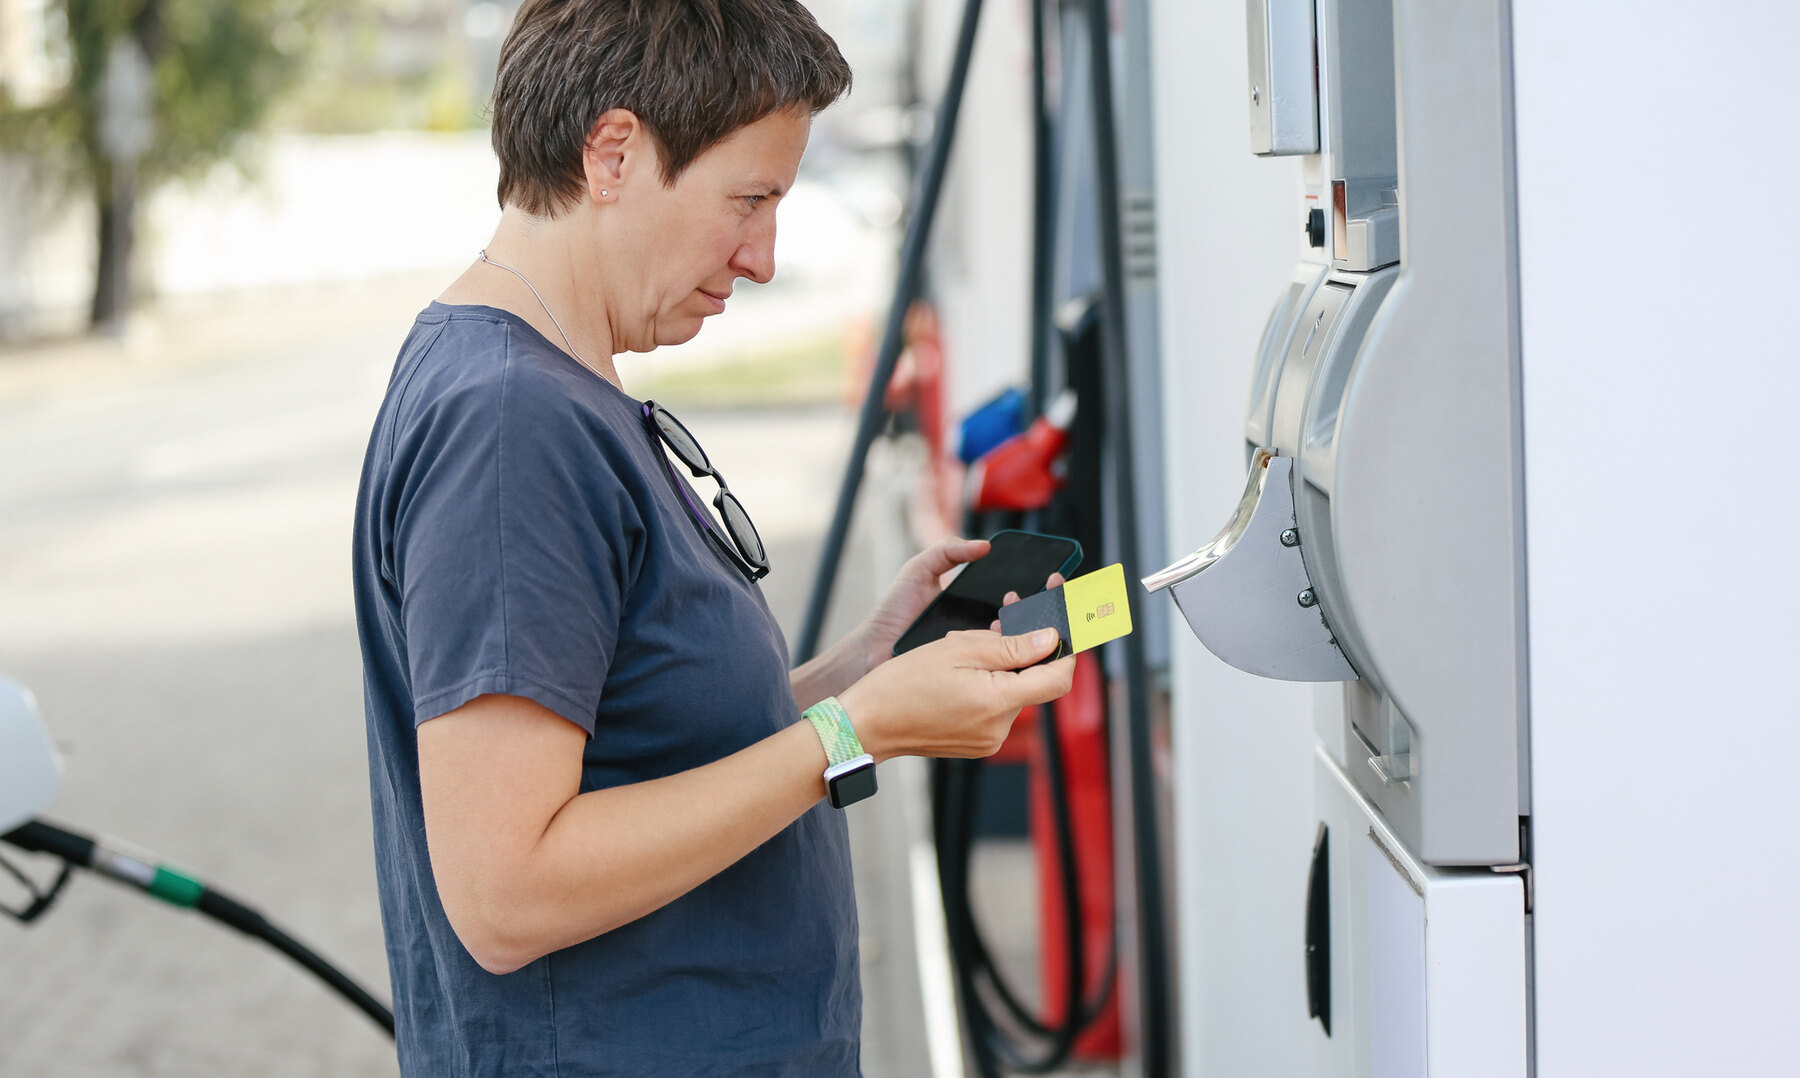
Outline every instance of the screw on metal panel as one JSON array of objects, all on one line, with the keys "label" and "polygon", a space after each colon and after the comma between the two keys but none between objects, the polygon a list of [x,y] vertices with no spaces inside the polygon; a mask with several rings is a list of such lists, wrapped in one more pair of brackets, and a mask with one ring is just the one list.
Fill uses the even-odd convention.
[{"label": "screw on metal panel", "polygon": [[1303,590],[1298,594],[1297,599],[1298,604],[1304,608],[1310,608],[1316,605],[1317,601],[1316,595],[1313,589],[1309,588]]},{"label": "screw on metal panel", "polygon": [[1251,96],[1253,105],[1259,104],[1260,100],[1260,88],[1254,84],[1251,91]]},{"label": "screw on metal panel", "polygon": [[1280,534],[1280,540],[1283,545],[1290,548],[1299,545],[1300,539],[1299,533],[1296,529],[1290,528],[1283,530]]}]

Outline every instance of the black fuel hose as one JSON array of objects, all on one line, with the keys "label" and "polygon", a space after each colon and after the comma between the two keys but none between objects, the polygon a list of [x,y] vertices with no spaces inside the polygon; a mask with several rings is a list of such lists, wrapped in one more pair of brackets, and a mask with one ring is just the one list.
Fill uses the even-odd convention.
[{"label": "black fuel hose", "polygon": [[[1078,864],[1061,744],[1054,707],[1038,708],[1057,862],[1057,888],[1063,916],[1063,947],[1067,960],[1062,986],[1063,1013],[1055,1022],[1033,1015],[998,966],[975,919],[971,894],[973,833],[984,763],[977,761],[933,761],[933,821],[948,941],[972,1063],[980,1078],[997,1078],[1003,1067],[1021,1073],[1048,1073],[1067,1062],[1079,1037],[1103,1011],[1115,986],[1118,953],[1116,939],[1091,998],[1087,998],[1088,970],[1081,912]],[[1029,6],[1032,52],[1033,212],[1031,277],[1029,406],[1032,415],[1041,413],[1051,387],[1053,343],[1058,335],[1053,320],[1057,220],[1053,125],[1049,106],[1047,21],[1051,16],[1051,0],[1032,0]],[[988,1000],[1004,1008],[1008,1021],[1002,1026]],[[1038,513],[1031,513],[1025,526],[1036,531]]]},{"label": "black fuel hose", "polygon": [[[1067,965],[1062,987],[1063,1017],[1053,1022],[1036,1018],[1023,1003],[998,966],[974,917],[971,892],[973,835],[984,762],[977,760],[934,760],[932,789],[940,883],[959,1005],[969,1037],[971,1057],[981,1078],[998,1078],[1001,1065],[1018,1073],[1041,1074],[1055,1070],[1069,1059],[1076,1040],[1104,1010],[1114,986],[1117,954],[1115,947],[1090,999],[1085,996],[1087,973],[1076,850],[1062,752],[1053,707],[1041,707],[1040,716],[1053,829],[1058,855],[1058,885]],[[986,1001],[991,995],[1007,1011],[1010,1028],[1003,1027]]]},{"label": "black fuel hose", "polygon": [[392,1037],[396,1029],[392,1011],[343,972],[273,924],[259,911],[178,869],[112,848],[100,841],[39,819],[0,836],[0,840],[23,850],[51,855],[74,867],[86,869],[135,888],[178,907],[189,908],[266,943],[301,966],[368,1016]]},{"label": "black fuel hose", "polygon": [[1046,22],[1050,0],[1030,0],[1032,56],[1033,208],[1030,350],[1029,415],[1042,415],[1048,403],[1054,334],[1052,322],[1055,281],[1054,268],[1056,233],[1056,192],[1052,119],[1049,108]]},{"label": "black fuel hose", "polygon": [[904,322],[910,306],[920,292],[926,250],[938,204],[966,84],[982,0],[966,0],[946,90],[938,108],[930,148],[912,205],[885,330],[859,414],[858,425],[793,658],[797,666],[816,655],[864,471],[867,455],[886,418],[885,395],[904,344]]},{"label": "black fuel hose", "polygon": [[[1104,422],[1101,433],[1110,451],[1113,515],[1128,580],[1140,576],[1136,564],[1140,552],[1133,455],[1122,206],[1119,190],[1118,142],[1111,62],[1111,22],[1109,0],[1080,0],[1087,22],[1096,151],[1104,310],[1101,327]],[[1163,1078],[1171,1072],[1170,997],[1166,916],[1151,737],[1149,665],[1143,633],[1133,633],[1117,642],[1123,648],[1127,721],[1124,731],[1139,931],[1136,950],[1143,1072],[1146,1078]],[[1134,608],[1137,590],[1129,589]]]}]

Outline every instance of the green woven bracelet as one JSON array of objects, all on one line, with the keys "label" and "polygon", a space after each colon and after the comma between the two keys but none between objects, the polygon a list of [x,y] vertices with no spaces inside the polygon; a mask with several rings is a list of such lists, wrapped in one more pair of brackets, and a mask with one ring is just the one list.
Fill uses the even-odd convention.
[{"label": "green woven bracelet", "polygon": [[831,765],[835,766],[864,755],[866,751],[861,744],[845,710],[835,697],[829,697],[806,709],[803,715],[814,727],[824,747]]}]

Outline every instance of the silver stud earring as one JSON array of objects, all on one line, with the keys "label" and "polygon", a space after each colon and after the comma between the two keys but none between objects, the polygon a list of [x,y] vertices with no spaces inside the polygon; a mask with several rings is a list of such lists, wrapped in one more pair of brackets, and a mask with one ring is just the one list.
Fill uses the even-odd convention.
[{"label": "silver stud earring", "polygon": [[609,195],[609,191],[605,189],[601,189],[603,190],[599,193],[604,197]]}]

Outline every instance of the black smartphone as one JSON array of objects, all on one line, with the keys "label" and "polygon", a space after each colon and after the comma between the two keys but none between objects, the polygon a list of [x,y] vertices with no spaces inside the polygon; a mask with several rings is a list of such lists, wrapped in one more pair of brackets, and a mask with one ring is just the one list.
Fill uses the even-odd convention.
[{"label": "black smartphone", "polygon": [[895,656],[956,631],[988,628],[997,617],[1006,592],[1017,592],[1022,598],[1042,591],[1047,578],[1054,572],[1066,576],[1082,561],[1081,544],[1068,538],[1016,530],[1003,530],[990,537],[990,550],[985,557],[967,564],[900,637],[892,649]]}]

